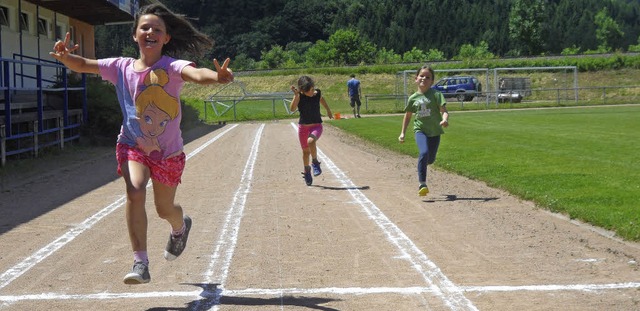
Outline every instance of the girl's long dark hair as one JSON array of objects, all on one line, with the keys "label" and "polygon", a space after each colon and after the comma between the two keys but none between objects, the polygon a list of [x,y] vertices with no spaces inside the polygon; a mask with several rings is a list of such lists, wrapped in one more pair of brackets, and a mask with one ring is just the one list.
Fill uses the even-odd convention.
[{"label": "girl's long dark hair", "polygon": [[183,16],[176,14],[160,3],[154,3],[140,8],[136,14],[132,33],[135,35],[138,23],[141,16],[149,14],[155,15],[161,18],[165,23],[167,32],[171,37],[170,41],[163,47],[163,54],[175,57],[180,57],[186,54],[201,57],[213,47],[213,40],[193,27],[193,25]]}]

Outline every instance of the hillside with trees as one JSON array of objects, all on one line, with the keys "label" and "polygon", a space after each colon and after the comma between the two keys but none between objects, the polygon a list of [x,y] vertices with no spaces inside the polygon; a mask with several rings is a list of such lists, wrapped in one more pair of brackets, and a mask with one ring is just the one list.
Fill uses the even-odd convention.
[{"label": "hillside with trees", "polygon": [[[633,0],[448,0],[435,1],[413,0],[334,0],[322,1],[300,0],[274,0],[268,1],[238,0],[203,1],[199,0],[162,0],[169,8],[186,16],[200,29],[216,41],[215,47],[201,61],[206,62],[214,58],[233,57],[235,69],[278,68],[291,68],[307,66],[327,66],[453,60],[471,57],[482,58],[552,55],[594,54],[615,52],[640,51],[640,2]],[[97,29],[98,57],[137,54],[131,39],[131,25],[102,26]]]}]

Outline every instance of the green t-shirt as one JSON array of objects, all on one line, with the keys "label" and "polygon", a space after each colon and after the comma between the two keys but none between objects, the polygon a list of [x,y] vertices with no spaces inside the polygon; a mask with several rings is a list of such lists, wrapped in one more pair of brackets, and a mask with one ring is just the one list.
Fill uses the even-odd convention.
[{"label": "green t-shirt", "polygon": [[416,92],[409,97],[407,106],[405,108],[405,112],[411,112],[415,114],[413,131],[415,132],[422,131],[426,136],[431,137],[440,135],[445,133],[440,123],[443,119],[440,110],[441,106],[447,105],[444,96],[439,92],[433,89],[429,89],[424,93]]}]

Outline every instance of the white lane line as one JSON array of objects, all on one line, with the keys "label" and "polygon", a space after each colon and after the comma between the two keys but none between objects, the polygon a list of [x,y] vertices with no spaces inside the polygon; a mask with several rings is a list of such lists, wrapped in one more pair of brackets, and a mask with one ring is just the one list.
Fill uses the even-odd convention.
[{"label": "white lane line", "polygon": [[[396,226],[374,203],[370,201],[342,171],[322,152],[320,148],[317,148],[318,155],[326,166],[349,192],[357,204],[361,206],[363,210],[378,226],[386,236],[388,241],[395,245],[402,254],[402,258],[408,260],[413,268],[420,274],[430,287],[433,293],[437,296],[452,310],[479,310],[464,295],[462,289],[449,280],[442,272],[439,267],[424,254],[401,229]],[[291,122],[292,128],[297,129],[296,125]]]},{"label": "white lane line", "polygon": [[193,151],[189,153],[186,157],[187,160],[194,156],[200,152],[211,144],[216,141],[227,133],[239,125],[237,124],[233,124],[232,126],[217,135]]},{"label": "white lane line", "polygon": [[[64,234],[23,260],[0,275],[0,289],[5,287],[39,263],[70,242],[78,236],[88,230],[101,220],[122,206],[126,201],[126,197],[124,194],[114,202],[76,226],[72,228]],[[214,142],[238,125],[235,123],[232,127],[220,133],[192,152],[186,158],[188,159],[200,152],[207,146]]]},{"label": "white lane line", "polygon": [[552,291],[584,291],[588,292],[621,289],[640,289],[640,282],[629,282],[627,283],[595,284],[580,284],[558,285],[532,285],[510,286],[468,286],[460,287],[466,292],[505,292],[528,291],[543,291],[547,292]]},{"label": "white lane line", "polygon": [[114,202],[78,225],[72,228],[64,234],[23,260],[0,275],[0,289],[5,287],[39,263],[70,242],[85,231],[91,228],[103,218],[110,214],[126,202],[126,197],[122,196]]},{"label": "white lane line", "polygon": [[[7,303],[13,303],[21,301],[74,300],[100,300],[156,298],[177,297],[194,298],[211,297],[220,295],[230,297],[263,296],[281,297],[283,295],[311,295],[315,294],[328,295],[358,295],[395,294],[408,295],[427,294],[434,293],[432,287],[350,287],[343,288],[332,287],[325,288],[309,288],[305,289],[295,288],[262,289],[252,288],[237,290],[226,290],[211,292],[206,290],[157,292],[115,293],[75,294],[67,294],[49,293],[26,295],[8,295],[0,296],[0,302]],[[545,285],[499,286],[461,286],[460,289],[465,292],[477,292],[481,293],[502,292],[533,291],[540,292],[579,292],[592,293],[598,296],[601,291],[627,289],[640,289],[640,283],[636,282],[628,283],[594,284]]]},{"label": "white lane line", "polygon": [[[410,295],[421,294],[443,294],[440,289],[432,285],[428,287],[377,287],[369,288],[356,287],[338,288],[334,287],[324,288],[301,289],[295,288],[230,290],[218,289],[211,290],[206,288],[202,290],[190,291],[183,291],[132,293],[65,294],[49,293],[27,295],[0,295],[0,302],[7,303],[32,300],[36,301],[43,300],[96,300],[119,299],[154,298],[171,297],[215,298],[219,301],[220,296],[244,296],[267,295],[278,297],[285,295],[297,294],[301,295],[312,294],[359,295],[390,293]],[[464,292],[505,292],[528,291],[548,292],[569,291],[591,292],[624,289],[640,289],[640,282],[630,282],[628,283],[593,284],[543,285],[501,286],[459,286],[458,290]],[[31,257],[37,258],[36,253],[19,264],[8,271],[14,271],[12,275],[19,274],[9,280],[6,271],[0,278],[3,283],[0,289],[31,268],[24,264]],[[321,151],[318,152],[327,166],[331,166],[331,172],[338,176],[335,171],[339,171],[344,186],[352,189],[356,188]],[[236,126],[237,124],[218,135],[203,145],[208,145],[218,139]],[[226,280],[231,256],[233,252],[227,256],[226,268],[220,269],[227,272],[222,279]],[[87,230],[95,223],[70,229],[70,232],[76,232],[80,229]],[[91,218],[100,215],[114,205],[121,204],[123,197]],[[188,159],[201,151],[205,147],[201,147],[188,155]],[[360,195],[358,190],[354,197],[358,203],[363,204]],[[376,214],[368,212],[371,218],[378,222]],[[51,254],[39,256],[46,256],[38,260],[35,264]],[[386,226],[381,228],[387,233]],[[407,254],[402,258],[411,258]],[[237,229],[234,241],[237,240]]]},{"label": "white lane line", "polygon": [[258,149],[262,134],[265,124],[261,124],[256,134],[246,163],[242,175],[239,186],[235,193],[231,204],[226,214],[225,220],[210,261],[208,269],[204,274],[205,282],[211,284],[214,275],[217,277],[217,283],[220,284],[217,291],[215,304],[218,304],[221,290],[227,279],[231,262],[236,246],[242,218],[248,195],[252,184],[254,167],[257,159]]}]

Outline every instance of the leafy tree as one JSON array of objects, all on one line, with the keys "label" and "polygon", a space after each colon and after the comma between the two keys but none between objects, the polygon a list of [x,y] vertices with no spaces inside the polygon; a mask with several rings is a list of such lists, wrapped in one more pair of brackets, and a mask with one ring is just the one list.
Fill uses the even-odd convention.
[{"label": "leafy tree", "polygon": [[256,61],[252,58],[248,57],[245,53],[239,53],[233,60],[233,68],[236,70],[247,70],[256,69]]},{"label": "leafy tree", "polygon": [[[238,55],[258,61],[263,54],[277,44],[287,52],[287,66],[306,63],[308,49],[321,39],[326,45],[338,30],[348,30],[358,33],[357,37],[369,43],[367,47],[344,51],[342,46],[334,45],[337,58],[332,62],[352,64],[392,61],[396,56],[420,47],[429,59],[451,58],[459,53],[464,44],[474,47],[485,41],[491,48],[490,52],[496,55],[525,55],[558,54],[566,48],[574,46],[590,51],[605,46],[613,50],[625,49],[635,44],[640,33],[640,2],[636,0],[450,0],[435,1],[415,0],[272,0],[268,1],[252,0],[159,0],[176,12],[185,15],[195,26],[215,40],[214,48],[201,59],[193,59],[199,63],[215,58],[222,59],[230,56],[234,62]],[[135,46],[131,39],[131,25],[96,26],[96,49],[98,57],[120,56],[126,46]],[[596,25],[596,15],[604,8],[608,9],[603,19]],[[306,47],[289,48],[289,44],[306,43]],[[437,48],[438,53],[429,56],[428,48]],[[314,50],[310,55],[326,47]]]},{"label": "leafy tree", "polygon": [[318,40],[313,46],[309,48],[305,54],[305,66],[331,66],[335,65],[335,61],[337,58],[337,52],[334,46],[322,40]]},{"label": "leafy tree", "polygon": [[378,51],[376,55],[375,62],[377,64],[389,64],[400,63],[402,60],[402,56],[396,53],[392,50],[388,50],[384,47],[379,50]]},{"label": "leafy tree", "polygon": [[236,48],[238,52],[243,53],[251,57],[257,58],[263,54],[261,53],[276,43],[273,40],[268,34],[261,32],[256,31],[238,35],[234,37],[232,41]]},{"label": "leafy tree", "polygon": [[95,33],[96,57],[99,58],[113,57],[120,56],[125,47],[133,47],[136,51],[135,55],[137,56],[137,49],[132,38],[132,33],[131,31],[132,25],[123,25],[97,26],[95,29]]},{"label": "leafy tree", "polygon": [[135,49],[132,45],[128,45],[123,48],[121,54],[122,56],[127,57],[137,58],[139,55],[139,51]]},{"label": "leafy tree", "polygon": [[347,64],[347,65],[363,63],[372,63],[375,58],[376,48],[372,43],[360,36],[358,32],[353,30],[338,30],[330,36],[328,43],[336,50],[336,59],[339,64]]},{"label": "leafy tree", "polygon": [[489,50],[488,44],[482,40],[478,46],[474,46],[470,44],[463,44],[458,55],[453,58],[462,60],[481,59],[490,59],[495,57]]},{"label": "leafy tree", "polygon": [[441,61],[446,60],[446,59],[443,52],[442,52],[437,49],[430,49],[426,54],[426,60],[431,61]]},{"label": "leafy tree", "polygon": [[287,56],[283,48],[278,45],[274,45],[270,50],[262,53],[261,60],[270,68],[276,68],[281,67],[281,65],[287,61]]},{"label": "leafy tree", "polygon": [[628,51],[633,52],[640,52],[640,37],[638,37],[638,44],[636,45],[630,45],[628,49]]},{"label": "leafy tree", "polygon": [[412,50],[408,51],[403,54],[402,58],[405,63],[411,63],[424,62],[427,58],[425,53],[421,50],[413,46]]},{"label": "leafy tree", "polygon": [[536,55],[543,51],[544,47],[544,30],[543,25],[548,15],[546,9],[545,0],[514,0],[512,8],[509,14],[509,37],[519,43],[519,49],[530,55]]},{"label": "leafy tree", "polygon": [[561,55],[566,55],[564,56],[571,55],[575,55],[579,53],[580,49],[580,48],[573,45],[572,47],[568,47],[563,49],[561,53]]},{"label": "leafy tree", "polygon": [[285,49],[288,53],[290,58],[299,64],[304,63],[305,59],[304,60],[304,55],[311,46],[313,46],[313,43],[309,42],[291,42],[287,44]]},{"label": "leafy tree", "polygon": [[609,16],[608,9],[605,7],[598,12],[595,16],[595,24],[598,26],[596,30],[596,37],[600,44],[599,46],[599,50],[605,52],[609,52],[614,43],[619,41],[624,34],[617,23]]}]

